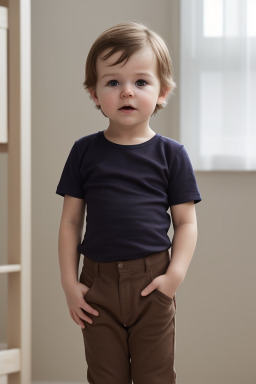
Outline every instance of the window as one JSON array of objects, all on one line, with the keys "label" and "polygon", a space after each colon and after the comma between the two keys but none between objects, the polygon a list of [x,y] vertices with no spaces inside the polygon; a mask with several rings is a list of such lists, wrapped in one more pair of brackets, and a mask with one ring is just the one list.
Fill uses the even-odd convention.
[{"label": "window", "polygon": [[180,115],[181,127],[181,141],[188,150],[195,170],[256,170],[256,22],[256,0],[181,0],[181,101]]}]

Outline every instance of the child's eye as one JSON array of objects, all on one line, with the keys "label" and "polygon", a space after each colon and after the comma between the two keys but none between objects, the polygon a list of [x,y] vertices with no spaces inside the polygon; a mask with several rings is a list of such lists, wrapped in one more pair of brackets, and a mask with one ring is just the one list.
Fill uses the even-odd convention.
[{"label": "child's eye", "polygon": [[118,85],[118,81],[116,80],[111,80],[106,84],[109,86],[114,87]]},{"label": "child's eye", "polygon": [[147,85],[147,82],[144,80],[140,79],[136,81],[136,85],[141,86],[139,87]]}]

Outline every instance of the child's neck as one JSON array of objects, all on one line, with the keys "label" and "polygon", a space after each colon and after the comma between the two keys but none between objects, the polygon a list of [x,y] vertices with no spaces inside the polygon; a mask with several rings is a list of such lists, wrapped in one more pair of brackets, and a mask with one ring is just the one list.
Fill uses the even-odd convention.
[{"label": "child's neck", "polygon": [[154,136],[155,136],[155,133],[149,126],[145,127],[130,127],[132,126],[126,127],[116,127],[112,125],[109,125],[109,126],[104,132],[105,137],[109,140],[118,144],[128,145],[139,144],[144,142],[150,139]]}]

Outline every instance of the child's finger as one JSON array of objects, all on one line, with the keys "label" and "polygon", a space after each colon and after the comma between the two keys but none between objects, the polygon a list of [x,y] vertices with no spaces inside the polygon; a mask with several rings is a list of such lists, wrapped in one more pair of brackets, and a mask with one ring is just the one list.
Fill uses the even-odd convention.
[{"label": "child's finger", "polygon": [[74,317],[76,323],[82,328],[86,327],[85,326],[83,322],[79,316],[74,309],[73,313],[73,317]]},{"label": "child's finger", "polygon": [[78,318],[76,317],[75,312],[73,312],[70,308],[69,313],[70,311],[70,315],[72,319],[77,325],[81,325],[79,322]]},{"label": "child's finger", "polygon": [[80,317],[79,318],[79,323],[81,320],[82,319],[86,321],[91,324],[92,324],[92,319],[84,314],[84,312],[79,308],[76,313],[76,316]]},{"label": "child's finger", "polygon": [[82,308],[87,312],[91,313],[92,315],[97,316],[100,314],[93,308],[84,300],[84,302],[81,307]]},{"label": "child's finger", "polygon": [[148,295],[154,290],[157,288],[155,280],[152,281],[152,282],[141,291],[141,295],[143,296],[147,296]]},{"label": "child's finger", "polygon": [[69,310],[70,316],[75,323],[76,321],[75,320],[72,312],[70,308]]}]

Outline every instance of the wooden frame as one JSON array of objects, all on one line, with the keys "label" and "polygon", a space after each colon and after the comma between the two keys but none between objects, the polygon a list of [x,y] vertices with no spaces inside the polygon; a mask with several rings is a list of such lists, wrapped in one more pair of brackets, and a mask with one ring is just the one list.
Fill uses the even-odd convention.
[{"label": "wooden frame", "polygon": [[1,83],[0,92],[0,143],[7,143],[8,139],[8,132],[7,128],[8,124],[7,117],[7,93],[7,41],[8,19],[8,11],[7,7],[0,6],[0,85]]},{"label": "wooden frame", "polygon": [[[1,150],[8,153],[8,266],[0,266],[0,279],[2,273],[8,273],[8,333],[7,337],[8,347],[7,351],[0,351],[0,383],[17,384],[31,384],[31,378],[31,30],[31,7],[30,0],[8,0],[8,7],[8,124],[8,146],[1,145]],[[1,0],[0,5],[7,5]]]}]

